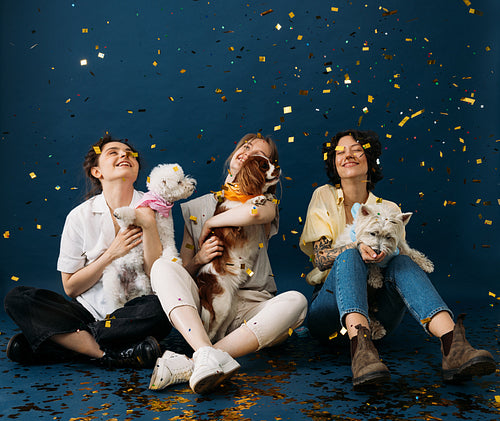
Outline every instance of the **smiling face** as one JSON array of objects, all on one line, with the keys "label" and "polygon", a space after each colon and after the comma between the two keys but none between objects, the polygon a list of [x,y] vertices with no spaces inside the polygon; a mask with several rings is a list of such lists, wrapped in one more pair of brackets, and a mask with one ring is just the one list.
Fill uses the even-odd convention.
[{"label": "smiling face", "polygon": [[340,138],[335,151],[335,164],[338,174],[342,180],[352,179],[353,180],[359,179],[361,181],[366,181],[368,170],[368,165],[365,153],[363,147],[351,136],[345,136]]},{"label": "smiling face", "polygon": [[91,175],[102,182],[103,180],[110,181],[120,179],[130,180],[134,182],[137,178],[139,167],[138,162],[132,149],[127,145],[121,142],[108,142],[103,147],[98,159],[98,165],[91,168]]},{"label": "smiling face", "polygon": [[234,176],[238,173],[242,165],[246,160],[249,156],[258,154],[263,155],[269,158],[271,155],[272,151],[271,147],[264,139],[254,138],[245,143],[239,148],[235,152],[232,156],[229,165],[230,173]]}]

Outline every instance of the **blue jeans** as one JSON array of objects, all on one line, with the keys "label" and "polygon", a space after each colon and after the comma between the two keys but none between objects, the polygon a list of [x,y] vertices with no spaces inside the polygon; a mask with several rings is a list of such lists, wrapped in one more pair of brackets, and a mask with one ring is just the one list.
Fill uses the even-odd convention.
[{"label": "blue jeans", "polygon": [[[339,332],[344,325],[344,319],[347,314],[355,312],[364,315],[369,321],[368,306],[367,279],[367,267],[357,249],[348,249],[337,257],[331,270],[323,285],[318,286],[310,306],[308,318],[308,326],[312,335],[325,341],[335,332]],[[402,320],[407,309],[429,334],[427,327],[428,320],[441,311],[448,311],[453,318],[451,311],[440,296],[423,270],[407,256],[399,255],[392,258],[384,271],[384,282],[382,288],[375,290],[375,300],[378,310],[376,317],[384,326],[388,334],[395,330]]]}]

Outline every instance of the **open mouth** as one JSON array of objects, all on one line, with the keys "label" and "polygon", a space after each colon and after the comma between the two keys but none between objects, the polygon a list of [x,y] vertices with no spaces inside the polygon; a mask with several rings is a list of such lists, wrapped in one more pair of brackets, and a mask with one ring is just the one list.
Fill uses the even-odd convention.
[{"label": "open mouth", "polygon": [[123,161],[123,162],[118,163],[117,167],[131,167],[131,164],[128,162]]}]

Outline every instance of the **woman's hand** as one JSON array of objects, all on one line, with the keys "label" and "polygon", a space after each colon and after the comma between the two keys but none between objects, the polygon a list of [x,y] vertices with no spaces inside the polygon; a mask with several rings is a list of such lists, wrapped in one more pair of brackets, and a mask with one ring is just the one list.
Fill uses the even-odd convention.
[{"label": "woman's hand", "polygon": [[196,264],[200,265],[204,265],[208,263],[214,259],[214,258],[222,255],[224,246],[222,241],[216,236],[211,236],[202,244],[200,249],[195,256],[195,260]]},{"label": "woman's hand", "polygon": [[371,248],[363,243],[359,243],[358,245],[358,249],[361,255],[362,259],[365,263],[380,263],[386,256],[385,252],[381,252],[380,254],[375,253]]},{"label": "woman's hand", "polygon": [[201,249],[205,242],[205,241],[212,231],[212,226],[211,228],[210,222],[213,217],[212,217],[205,222],[202,228],[199,239],[199,248]]},{"label": "woman's hand", "polygon": [[109,257],[111,261],[112,261],[127,254],[131,249],[135,247],[142,242],[142,232],[141,228],[131,226],[124,230],[119,232],[114,239],[109,248],[105,252]]}]

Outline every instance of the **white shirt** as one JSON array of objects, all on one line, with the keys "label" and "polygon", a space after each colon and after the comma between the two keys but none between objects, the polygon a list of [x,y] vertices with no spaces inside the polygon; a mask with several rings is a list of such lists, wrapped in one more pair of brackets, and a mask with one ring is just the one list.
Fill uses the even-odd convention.
[{"label": "white shirt", "polygon": [[[72,274],[96,260],[103,252],[109,248],[115,237],[115,230],[109,208],[102,193],[84,202],[72,210],[67,216],[61,239],[60,252],[57,267],[59,271]],[[106,298],[103,293],[102,277],[96,284],[76,298],[98,321],[106,318]],[[133,206],[141,200],[143,193],[134,190],[132,201],[129,206]]]}]

